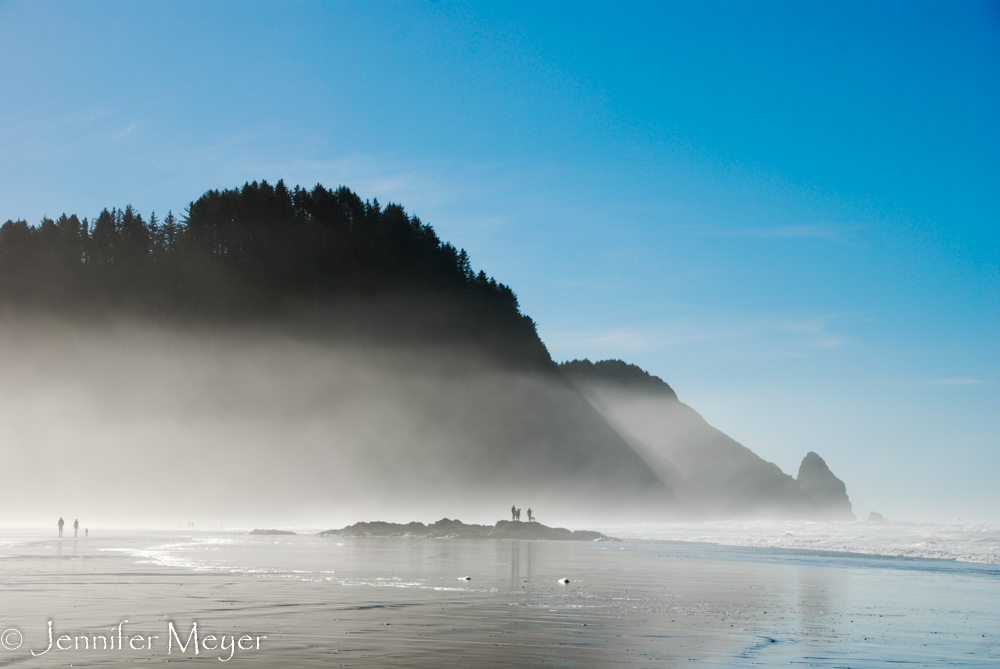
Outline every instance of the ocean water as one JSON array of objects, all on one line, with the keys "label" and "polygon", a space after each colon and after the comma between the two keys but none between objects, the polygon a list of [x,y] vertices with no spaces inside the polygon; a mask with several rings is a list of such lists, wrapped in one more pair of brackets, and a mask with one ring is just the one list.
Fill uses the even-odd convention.
[{"label": "ocean water", "polygon": [[[723,532],[716,526],[700,528],[714,543],[630,537],[621,542],[577,542],[322,538],[313,535],[251,536],[234,532],[91,532],[89,539],[53,539],[49,533],[0,533],[1,628],[17,630],[23,643],[16,649],[0,648],[0,666],[116,666],[227,660],[227,666],[471,667],[545,665],[580,667],[632,666],[787,667],[1000,667],[1000,569],[989,562],[846,552],[847,538],[833,550],[775,547],[765,542],[792,540],[777,526],[749,538],[734,526]],[[159,637],[141,650],[46,650],[48,622],[68,637],[107,635],[124,619],[126,631]],[[264,636],[261,647],[224,653],[217,649],[166,653],[166,625],[171,622],[186,633],[196,621],[202,634]],[[648,527],[619,529],[618,534],[680,530]],[[810,528],[809,540],[842,530]],[[721,545],[720,539],[744,545]]]},{"label": "ocean water", "polygon": [[923,523],[890,521],[873,523],[862,522],[758,521],[729,521],[719,522],[621,525],[601,530],[616,536],[637,539],[695,542],[731,546],[816,550],[887,556],[938,559],[1000,565],[1000,524],[970,523],[957,519],[949,523]]}]

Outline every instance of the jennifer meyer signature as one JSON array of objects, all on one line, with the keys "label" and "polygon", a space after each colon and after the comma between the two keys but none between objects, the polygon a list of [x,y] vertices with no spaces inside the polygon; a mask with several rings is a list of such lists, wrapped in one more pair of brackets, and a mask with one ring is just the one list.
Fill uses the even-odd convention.
[{"label": "jennifer meyer signature", "polygon": [[[237,650],[244,651],[260,650],[262,640],[267,639],[264,635],[232,635],[199,634],[197,621],[193,623],[185,639],[183,632],[179,633],[173,622],[168,622],[162,642],[160,635],[153,635],[133,633],[124,629],[129,620],[123,620],[107,634],[56,634],[53,620],[47,623],[47,646],[43,649],[31,649],[31,655],[37,657],[49,652],[70,651],[153,651],[165,646],[168,655],[174,652],[198,655],[204,651],[208,653],[218,652],[220,661],[226,662],[233,658]],[[4,631],[0,637],[0,643],[6,650],[17,650],[23,644],[23,636],[19,630],[11,628]]]}]

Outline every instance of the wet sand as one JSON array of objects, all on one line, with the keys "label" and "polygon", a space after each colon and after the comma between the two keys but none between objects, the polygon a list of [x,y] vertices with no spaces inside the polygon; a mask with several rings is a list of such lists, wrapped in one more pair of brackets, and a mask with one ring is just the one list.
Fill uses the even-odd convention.
[{"label": "wet sand", "polygon": [[[226,666],[478,667],[546,664],[571,667],[700,665],[722,667],[755,665],[874,666],[901,661],[914,666],[990,666],[1000,664],[1000,579],[995,570],[932,561],[868,560],[793,551],[743,549],[663,542],[588,543],[532,541],[322,538],[314,536],[249,536],[226,533],[94,533],[84,540],[0,536],[1,627],[20,631],[23,643],[17,650],[0,649],[0,666],[143,666],[168,662],[213,662],[232,655]],[[196,621],[200,636],[226,637],[227,650],[167,651],[169,620],[184,642]],[[116,635],[123,619],[124,649],[72,648],[83,636]],[[46,650],[48,620],[71,648],[32,657],[28,650]],[[139,651],[128,647],[135,635],[143,636]],[[244,638],[244,649],[231,649],[233,637]],[[252,639],[265,635],[258,650]]]}]

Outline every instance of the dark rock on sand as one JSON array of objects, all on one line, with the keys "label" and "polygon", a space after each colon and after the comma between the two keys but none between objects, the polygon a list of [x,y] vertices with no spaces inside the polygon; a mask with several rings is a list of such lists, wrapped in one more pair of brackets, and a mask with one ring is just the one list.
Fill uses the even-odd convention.
[{"label": "dark rock on sand", "polygon": [[249,533],[251,535],[296,535],[296,533],[292,531],[273,529],[256,529]]},{"label": "dark rock on sand", "polygon": [[877,512],[872,511],[867,519],[867,522],[872,523],[880,523],[887,522],[887,519],[881,514]]},{"label": "dark rock on sand", "polygon": [[537,522],[525,522],[501,520],[494,526],[470,524],[465,524],[460,521],[445,518],[429,525],[417,522],[401,524],[378,521],[372,522],[360,522],[342,529],[335,529],[321,532],[319,536],[338,537],[412,538],[501,539],[540,540],[606,541],[620,541],[616,539],[593,531],[571,531],[567,529],[549,527]]}]

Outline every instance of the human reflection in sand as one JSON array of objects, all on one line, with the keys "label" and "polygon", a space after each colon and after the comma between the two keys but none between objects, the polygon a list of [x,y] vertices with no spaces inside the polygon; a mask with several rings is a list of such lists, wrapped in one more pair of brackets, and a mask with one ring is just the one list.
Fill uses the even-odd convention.
[{"label": "human reflection in sand", "polygon": [[507,542],[497,542],[498,562],[502,560],[501,553],[507,553],[506,557],[510,563],[510,580],[509,587],[510,591],[531,590],[532,566],[532,551],[533,541],[509,541]]}]

